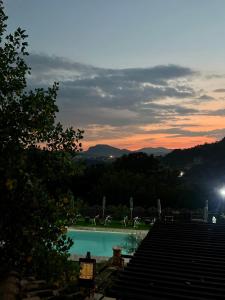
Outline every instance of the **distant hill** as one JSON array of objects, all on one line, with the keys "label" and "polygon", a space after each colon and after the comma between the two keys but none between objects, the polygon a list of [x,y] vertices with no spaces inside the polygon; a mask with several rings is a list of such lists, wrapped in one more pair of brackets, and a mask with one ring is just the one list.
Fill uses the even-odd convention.
[{"label": "distant hill", "polygon": [[138,150],[134,151],[137,152],[143,152],[150,155],[151,154],[155,155],[156,156],[163,156],[171,152],[173,150],[162,147],[153,148],[149,147],[151,148],[142,148]]},{"label": "distant hill", "polygon": [[208,144],[200,145],[191,148],[185,149],[177,149],[168,154],[164,157],[164,161],[168,164],[175,167],[180,167],[191,168],[194,166],[206,164],[211,165],[220,164],[225,162],[225,138],[221,139],[223,140],[217,142]]},{"label": "distant hill", "polygon": [[162,148],[164,147],[152,148],[143,148],[133,151],[132,151],[125,149],[121,149],[107,145],[103,144],[99,144],[89,148],[88,150],[83,152],[83,156],[85,157],[92,158],[98,158],[103,157],[101,158],[108,157],[119,157],[126,154],[137,152],[143,152],[149,155],[152,154],[158,156],[163,155],[161,156],[165,155],[171,151],[170,149]]},{"label": "distant hill", "polygon": [[103,144],[99,144],[89,148],[88,150],[83,152],[85,157],[89,157],[93,158],[100,157],[111,157],[109,156],[115,157],[119,157],[125,154],[129,154],[130,152],[129,150],[125,149],[118,149],[118,148]]}]

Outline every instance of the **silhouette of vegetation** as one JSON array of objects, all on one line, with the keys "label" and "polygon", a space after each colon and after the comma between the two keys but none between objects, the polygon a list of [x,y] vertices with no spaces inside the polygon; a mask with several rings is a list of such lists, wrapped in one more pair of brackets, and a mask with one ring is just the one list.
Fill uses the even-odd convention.
[{"label": "silhouette of vegetation", "polygon": [[65,226],[69,224],[71,217],[75,212],[70,208],[74,197],[69,189],[69,178],[77,173],[78,169],[73,159],[74,154],[80,150],[81,145],[79,141],[82,137],[82,131],[71,128],[64,130],[60,123],[55,123],[56,114],[58,110],[56,103],[58,87],[57,82],[46,90],[38,88],[32,91],[27,91],[27,75],[31,72],[24,59],[28,55],[25,31],[19,28],[12,34],[6,35],[6,23],[7,17],[4,12],[3,2],[0,1],[0,130],[0,192],[1,196],[0,209],[0,263],[1,273],[14,269],[24,273],[31,272],[41,277],[50,280],[62,276],[65,280],[64,272],[70,268],[67,262],[68,252],[71,242],[65,235]]},{"label": "silhouette of vegetation", "polygon": [[122,245],[121,244],[122,248],[126,251],[126,253],[130,254],[134,253],[136,249],[137,249],[141,242],[143,238],[141,235],[135,234],[130,234],[125,237],[127,238],[124,238],[124,241]]},{"label": "silhouette of vegetation", "polygon": [[[129,207],[129,200],[131,196],[134,198],[134,204],[138,206],[142,206],[145,210],[156,206],[157,199],[161,198],[162,207],[166,208],[183,209],[181,208],[196,209],[204,207],[205,200],[209,199],[209,209],[216,211],[223,210],[222,200],[217,191],[218,188],[224,185],[225,179],[224,168],[225,170],[225,138],[218,142],[197,146],[192,148],[180,150],[180,149],[175,150],[163,157],[156,157],[142,153],[132,153],[118,158],[110,163],[86,165],[83,175],[75,181],[81,183],[80,188],[73,190],[76,199],[78,196],[90,205],[96,204],[101,205],[103,194],[107,200],[107,205],[125,205]],[[184,171],[184,175],[180,177],[180,171]]]},{"label": "silhouette of vegetation", "polygon": [[214,165],[212,164],[218,165],[222,163],[224,164],[225,162],[224,152],[225,150],[225,138],[224,138],[220,141],[215,143],[200,145],[187,149],[177,149],[171,152],[165,156],[164,161],[171,166],[176,167],[189,169],[197,165],[203,165],[209,164]]},{"label": "silhouette of vegetation", "polygon": [[141,206],[145,209],[156,206],[157,200],[160,197],[163,207],[182,208],[193,208],[203,207],[205,196],[198,185],[186,181],[186,177],[179,177],[180,169],[173,168],[164,164],[162,158],[157,158],[153,156],[142,153],[132,153],[123,156],[110,163],[90,165],[87,165],[82,175],[73,179],[76,184],[75,189],[71,185],[75,198],[81,198],[87,203],[92,206],[96,204],[100,206],[104,195],[107,200],[107,205],[124,205],[129,206],[129,198],[133,197],[135,206]]},{"label": "silhouette of vegetation", "polygon": [[225,179],[224,168],[225,170],[225,137],[222,140],[214,143],[201,145],[189,149],[177,150],[170,153],[163,159],[164,163],[168,165],[173,168],[178,168],[184,171],[185,173],[184,179],[189,186],[194,185],[197,187],[201,194],[204,198],[209,200],[209,204],[211,209],[215,210],[222,209],[221,198],[218,193],[218,188],[224,185]]}]

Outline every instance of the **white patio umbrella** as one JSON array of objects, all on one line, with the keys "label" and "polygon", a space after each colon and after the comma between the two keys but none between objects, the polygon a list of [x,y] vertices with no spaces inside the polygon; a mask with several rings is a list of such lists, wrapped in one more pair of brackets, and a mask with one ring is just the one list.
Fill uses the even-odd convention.
[{"label": "white patio umbrella", "polygon": [[205,201],[204,214],[203,218],[204,216],[204,222],[206,222],[207,224],[208,220],[208,200]]},{"label": "white patio umbrella", "polygon": [[157,201],[157,208],[158,216],[160,219],[161,215],[161,202],[159,198]]},{"label": "white patio umbrella", "polygon": [[130,197],[130,207],[131,217],[131,221],[133,218],[133,197]]},{"label": "white patio umbrella", "polygon": [[104,219],[105,212],[106,198],[104,195],[102,202],[102,216]]}]

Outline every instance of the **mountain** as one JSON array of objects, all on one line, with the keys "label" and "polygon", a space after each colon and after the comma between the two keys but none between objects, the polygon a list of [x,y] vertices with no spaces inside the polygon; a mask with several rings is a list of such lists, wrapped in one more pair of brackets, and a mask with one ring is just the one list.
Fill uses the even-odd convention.
[{"label": "mountain", "polygon": [[87,151],[84,151],[84,156],[87,157],[97,158],[98,157],[119,157],[125,154],[129,154],[130,152],[129,150],[125,149],[118,149],[118,148],[103,144],[99,144],[89,148]]},{"label": "mountain", "polygon": [[199,145],[191,148],[185,149],[177,149],[173,150],[161,147],[155,148],[143,148],[132,151],[125,149],[121,149],[108,145],[102,144],[98,144],[89,148],[88,150],[83,152],[82,156],[89,159],[106,160],[119,157],[126,154],[138,152],[143,152],[149,155],[154,154],[152,155],[159,156],[164,156],[163,161],[170,166],[183,169],[183,168],[188,169],[202,165],[207,164],[212,167],[212,165],[219,167],[219,164],[224,165],[223,162],[225,162],[225,137],[222,140],[214,143],[208,144]]},{"label": "mountain", "polygon": [[207,199],[209,198],[211,203],[210,205],[216,209],[221,208],[221,202],[222,198],[218,191],[222,187],[224,186],[225,180],[225,138],[221,139],[223,140],[213,143],[201,145],[186,149],[178,149],[173,151],[164,157],[163,161],[166,165],[183,171],[183,174],[186,181],[189,184],[197,186],[201,189],[201,194]]},{"label": "mountain", "polygon": [[211,165],[220,164],[225,162],[225,138],[224,138],[220,141],[216,141],[218,142],[208,144],[200,145],[191,148],[185,149],[177,149],[168,154],[164,157],[164,161],[168,164],[175,167],[179,167],[192,168],[193,166],[206,164]]},{"label": "mountain", "polygon": [[137,152],[143,152],[149,155],[154,154],[152,155],[159,156],[163,156],[171,152],[173,150],[162,147],[153,148],[149,147],[151,148],[142,148],[138,150],[134,151]]},{"label": "mountain", "polygon": [[152,154],[158,156],[163,155],[161,156],[165,155],[171,151],[170,149],[162,148],[164,147],[152,148],[143,148],[133,151],[132,151],[125,149],[121,149],[107,145],[103,144],[99,144],[89,148],[88,150],[83,152],[84,157],[93,158],[107,157],[108,158],[119,157],[126,154],[137,152],[143,152],[149,155]]}]

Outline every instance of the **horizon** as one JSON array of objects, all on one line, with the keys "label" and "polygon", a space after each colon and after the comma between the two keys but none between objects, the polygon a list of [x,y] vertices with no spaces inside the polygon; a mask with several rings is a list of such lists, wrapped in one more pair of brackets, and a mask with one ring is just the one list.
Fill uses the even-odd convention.
[{"label": "horizon", "polygon": [[[87,147],[86,148],[82,147],[83,151],[87,151],[88,150],[92,147],[101,146],[105,146],[114,147],[120,150],[139,151],[138,150],[146,148],[153,148],[151,149],[163,148],[169,150],[173,150],[171,151],[179,149],[183,150],[192,148],[196,146],[199,146],[207,144],[212,144],[210,143],[203,143],[201,144],[195,145],[190,147],[182,148],[169,148],[161,146],[155,147],[150,147],[152,146],[146,147],[141,147],[133,149],[123,148],[118,147],[110,145],[111,144],[94,144]],[[224,138],[217,140],[211,143],[216,143],[221,141]]]},{"label": "horizon", "polygon": [[83,148],[85,149],[96,144],[106,144],[122,149],[136,150],[144,147],[178,149],[188,148],[201,144],[218,141],[225,136],[225,64],[224,56],[225,42],[225,20],[224,16],[225,2],[221,0],[190,1],[178,0],[163,1],[143,0],[106,1],[101,0],[89,1],[69,0],[65,3],[60,0],[37,1],[33,0],[5,0],[5,6],[8,17],[8,32],[15,30],[19,26],[27,31],[30,54],[26,61],[31,68],[31,74],[28,78],[28,84],[31,89],[38,87],[46,88],[55,81],[59,82],[59,93],[57,99],[59,110],[57,118],[65,127],[73,126],[84,130]]}]

